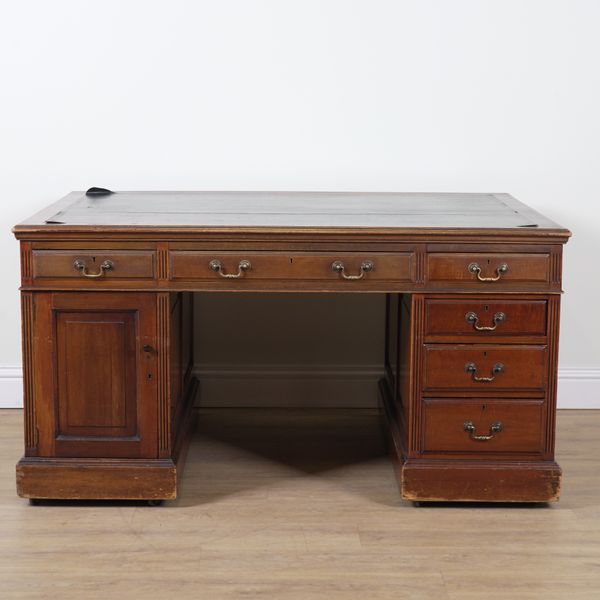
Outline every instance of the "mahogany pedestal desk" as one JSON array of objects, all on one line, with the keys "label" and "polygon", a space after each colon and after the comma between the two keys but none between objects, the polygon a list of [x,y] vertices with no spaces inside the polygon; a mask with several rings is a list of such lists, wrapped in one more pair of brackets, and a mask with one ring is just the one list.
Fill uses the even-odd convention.
[{"label": "mahogany pedestal desk", "polygon": [[192,375],[191,298],[193,292],[288,292],[381,293],[387,296],[386,358],[379,390],[388,425],[390,449],[403,499],[419,501],[553,501],[559,497],[561,474],[554,453],[562,247],[571,233],[506,194],[292,193],[221,192],[112,192],[96,188],[71,194],[13,229],[20,242],[25,424],[25,452],[17,467],[18,494],[33,499],[174,499],[193,420],[192,408],[197,383]]}]

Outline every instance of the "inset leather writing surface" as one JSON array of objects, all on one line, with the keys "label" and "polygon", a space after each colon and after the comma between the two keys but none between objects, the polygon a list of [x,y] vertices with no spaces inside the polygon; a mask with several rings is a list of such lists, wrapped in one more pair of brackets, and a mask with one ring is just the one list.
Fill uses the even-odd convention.
[{"label": "inset leather writing surface", "polygon": [[204,227],[247,228],[260,227],[347,228],[473,228],[494,229],[537,228],[560,229],[556,224],[506,194],[370,193],[314,192],[120,192],[103,196],[87,196],[82,192],[74,192],[58,205],[56,212],[46,211],[23,224],[82,225],[105,227]]}]

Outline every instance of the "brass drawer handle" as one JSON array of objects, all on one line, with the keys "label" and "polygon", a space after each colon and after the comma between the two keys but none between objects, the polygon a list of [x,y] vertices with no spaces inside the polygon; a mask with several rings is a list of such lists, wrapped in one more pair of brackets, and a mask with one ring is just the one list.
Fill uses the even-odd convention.
[{"label": "brass drawer handle", "polygon": [[213,271],[217,273],[222,277],[231,279],[236,278],[240,278],[247,271],[251,270],[251,265],[250,261],[246,260],[240,260],[238,267],[238,272],[235,274],[230,274],[224,273],[221,262],[216,259],[214,259],[209,262],[209,268]]},{"label": "brass drawer handle", "polygon": [[374,270],[374,262],[367,260],[363,261],[360,267],[360,275],[350,275],[346,274],[344,265],[342,261],[337,260],[332,263],[331,266],[332,271],[337,273],[341,275],[344,279],[349,280],[358,280],[363,278],[365,274]]},{"label": "brass drawer handle", "polygon": [[480,331],[493,331],[497,329],[498,324],[502,323],[506,321],[506,315],[502,312],[498,312],[494,314],[493,321],[493,326],[482,326],[478,325],[479,319],[478,315],[474,312],[467,312],[465,315],[465,319],[468,323],[472,323],[475,330]]},{"label": "brass drawer handle", "polygon": [[491,424],[490,429],[488,435],[476,435],[476,427],[472,421],[464,421],[464,431],[469,433],[470,438],[475,441],[486,441],[494,438],[496,434],[501,432],[503,429],[503,423],[499,421]]},{"label": "brass drawer handle", "polygon": [[74,268],[80,271],[82,276],[89,278],[98,278],[103,276],[105,272],[114,269],[114,263],[109,260],[105,260],[100,264],[98,272],[92,273],[87,270],[87,266],[84,260],[80,259],[76,259],[73,264]]},{"label": "brass drawer handle", "polygon": [[465,371],[471,374],[472,380],[475,382],[481,382],[485,383],[495,381],[496,375],[503,372],[505,368],[502,363],[497,363],[493,365],[492,372],[492,376],[488,377],[478,376],[476,374],[477,370],[476,363],[470,362],[465,365]]},{"label": "brass drawer handle", "polygon": [[471,273],[476,274],[478,280],[484,282],[494,282],[499,280],[503,274],[507,273],[509,269],[508,265],[505,263],[500,264],[496,269],[496,277],[481,277],[481,268],[478,263],[474,262],[468,265],[468,271]]}]

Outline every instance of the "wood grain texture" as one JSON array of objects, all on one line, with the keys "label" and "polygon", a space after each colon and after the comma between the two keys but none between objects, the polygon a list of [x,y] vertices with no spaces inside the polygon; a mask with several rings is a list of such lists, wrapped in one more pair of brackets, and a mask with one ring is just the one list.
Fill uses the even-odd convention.
[{"label": "wood grain texture", "polygon": [[546,437],[546,451],[548,457],[553,456],[554,452],[556,420],[558,369],[559,334],[560,328],[560,306],[561,298],[558,296],[549,299],[549,317],[548,315],[549,343],[548,349],[549,355],[549,361],[547,391]]},{"label": "wood grain texture", "polygon": [[104,500],[116,499],[120,500],[137,499],[151,500],[174,499],[177,493],[177,479],[176,466],[171,459],[151,460],[100,459],[59,459],[22,458],[17,464],[17,492],[20,496],[33,499]]},{"label": "wood grain texture", "polygon": [[[442,253],[433,252],[428,254],[427,274],[428,280],[432,282],[455,283],[462,285],[467,284],[474,286],[492,288],[514,283],[550,283],[549,269],[550,255],[543,253],[518,254],[506,251],[496,253],[464,252]],[[472,264],[476,264],[481,268],[480,278],[499,278],[495,281],[482,281],[467,268]],[[502,265],[507,265],[508,269],[505,273],[498,273],[498,268]]]},{"label": "wood grain texture", "polygon": [[98,436],[112,439],[116,442],[121,438],[137,438],[138,432],[137,416],[136,351],[136,333],[135,314],[131,312],[76,312],[60,311],[55,316],[57,351],[57,398],[58,422],[57,435],[66,439],[73,437],[80,439]]},{"label": "wood grain texture", "polygon": [[413,253],[397,252],[393,253],[373,252],[341,252],[330,254],[309,252],[297,253],[269,253],[206,251],[171,251],[171,276],[173,280],[185,280],[189,281],[206,280],[221,281],[221,275],[209,268],[210,260],[217,260],[221,263],[224,274],[236,274],[241,261],[245,260],[251,263],[251,268],[242,274],[238,280],[226,282],[231,286],[237,287],[251,281],[269,279],[282,280],[301,280],[305,286],[309,280],[318,280],[348,285],[340,274],[332,270],[332,264],[337,261],[342,262],[348,275],[361,275],[361,265],[366,261],[372,262],[373,269],[364,275],[365,281],[383,282],[414,281]]},{"label": "wood grain texture", "polygon": [[497,462],[493,466],[485,465],[478,461],[471,462],[447,461],[409,460],[403,464],[399,482],[403,499],[421,502],[450,502],[454,501],[467,502],[550,502],[558,500],[560,493],[562,470],[555,462],[517,464]]},{"label": "wood grain texture", "polygon": [[[424,346],[423,366],[424,370],[423,389],[425,393],[438,393],[445,390],[452,391],[460,390],[481,394],[494,393],[498,390],[517,390],[544,391],[547,383],[547,364],[548,358],[546,346],[478,344],[467,345],[435,344],[428,344]],[[473,374],[466,370],[466,364],[473,364],[476,370]],[[494,365],[502,365],[503,371],[494,373]],[[476,380],[477,377],[484,380]]]},{"label": "wood grain texture", "polygon": [[22,242],[20,246],[21,275],[22,281],[31,283],[33,273],[32,254],[32,242]]},{"label": "wood grain texture", "polygon": [[[539,460],[544,445],[545,429],[543,419],[545,413],[542,400],[466,399],[432,399],[424,400],[424,436],[423,451],[430,457],[434,454],[448,457],[449,454],[461,454],[463,458],[488,459],[493,455],[505,453],[520,454],[520,460],[526,460],[532,456]],[[476,428],[475,435],[488,435],[492,433],[493,437],[487,440],[474,440],[464,428],[466,421],[472,422]],[[502,423],[502,430],[494,434],[490,427],[495,423]]]},{"label": "wood grain texture", "polygon": [[47,279],[84,279],[82,272],[74,267],[75,261],[80,260],[86,265],[86,269],[92,274],[100,273],[100,265],[107,260],[111,262],[112,268],[104,272],[98,279],[105,281],[117,279],[155,279],[155,255],[154,251],[134,250],[112,250],[103,248],[77,251],[73,250],[33,250],[32,255],[34,280]]},{"label": "wood grain texture", "polygon": [[402,312],[402,318],[400,327],[406,329],[408,334],[404,341],[404,351],[408,352],[409,362],[401,376],[407,379],[406,385],[400,384],[406,391],[407,397],[402,399],[407,416],[406,420],[407,424],[406,439],[405,445],[408,451],[408,456],[413,456],[421,451],[422,441],[421,431],[422,403],[421,398],[423,382],[423,346],[422,342],[424,322],[424,310],[425,304],[423,295],[412,295],[406,299],[407,304],[406,310]]},{"label": "wood grain texture", "polygon": [[399,600],[481,600],[594,600],[600,587],[600,527],[600,458],[597,449],[600,427],[600,411],[559,411],[557,449],[566,476],[561,502],[548,505],[451,505],[430,504],[418,508],[398,497],[394,477],[380,437],[377,414],[369,411],[315,410],[214,410],[200,414],[200,429],[192,441],[178,499],[156,508],[137,502],[49,502],[34,506],[15,495],[13,464],[22,452],[22,411],[0,410],[0,569],[3,597],[12,600],[101,600],[108,596],[133,600],[168,597],[186,600],[205,598],[220,600],[276,598],[280,600]]},{"label": "wood grain texture", "polygon": [[171,450],[171,405],[170,389],[171,373],[171,300],[168,293],[157,294],[158,358],[158,452],[160,457],[169,457]]},{"label": "wood grain texture", "polygon": [[168,242],[157,242],[157,275],[160,280],[165,280],[169,279],[169,246]]},{"label": "wood grain texture", "polygon": [[32,293],[22,292],[21,298],[22,348],[23,376],[24,434],[25,452],[26,456],[36,456],[38,448],[38,437],[35,398],[35,391],[36,387],[34,347],[34,297]]},{"label": "wood grain texture", "polygon": [[[505,336],[533,337],[546,335],[546,319],[547,301],[538,299],[532,300],[489,297],[481,295],[465,299],[463,297],[446,299],[440,298],[430,299],[426,301],[425,330],[424,335],[428,341],[443,341],[445,336],[451,336],[455,339],[459,336],[467,336],[472,342]],[[472,313],[477,321],[471,321],[466,317]],[[482,330],[477,328],[495,328],[492,330]]]}]

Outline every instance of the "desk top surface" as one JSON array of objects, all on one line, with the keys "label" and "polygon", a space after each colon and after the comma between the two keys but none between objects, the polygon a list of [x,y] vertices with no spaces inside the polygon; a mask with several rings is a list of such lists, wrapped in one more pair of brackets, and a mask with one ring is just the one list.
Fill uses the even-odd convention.
[{"label": "desk top surface", "polygon": [[133,192],[99,193],[74,192],[15,227],[16,235],[29,231],[80,230],[87,228],[97,231],[121,229],[144,230],[262,230],[266,229],[289,230],[410,230],[508,230],[512,232],[523,230],[569,235],[567,230],[507,194],[465,193],[373,193],[351,192]]}]

